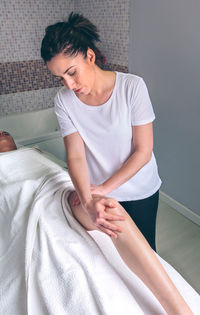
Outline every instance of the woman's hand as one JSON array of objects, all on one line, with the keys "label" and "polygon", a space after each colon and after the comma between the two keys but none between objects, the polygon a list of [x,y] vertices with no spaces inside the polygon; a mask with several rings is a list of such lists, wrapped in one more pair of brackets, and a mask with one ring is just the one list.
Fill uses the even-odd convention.
[{"label": "woman's hand", "polygon": [[72,200],[71,198],[72,206],[77,206],[81,204],[79,203],[81,203],[78,195],[76,191],[75,190],[72,194]]},{"label": "woman's hand", "polygon": [[111,221],[122,221],[126,219],[123,216],[115,215],[108,214],[107,209],[108,208],[113,208],[113,211],[117,206],[117,202],[114,200],[110,198],[105,198],[100,195],[92,195],[93,199],[92,199],[86,203],[84,207],[87,212],[89,215],[94,225],[100,230],[104,232],[110,236],[117,238],[117,234],[118,232],[122,232],[122,229],[116,225],[110,222]]},{"label": "woman's hand", "polygon": [[[89,200],[84,206],[85,211],[88,213],[94,225],[100,230],[104,232],[110,236],[117,238],[117,232],[122,232],[122,229],[115,224],[114,224],[110,221],[120,221],[125,220],[125,218],[121,216],[108,214],[107,209],[108,208],[113,208],[113,210],[117,207],[117,203],[114,199],[102,197],[105,193],[102,185],[91,185],[91,190],[92,198],[94,199]],[[79,197],[77,193],[78,192],[73,192],[72,199],[72,206],[77,206],[81,204]]]},{"label": "woman's hand", "polygon": [[[104,190],[103,185],[92,185],[90,186],[91,190],[91,194],[94,195],[92,194],[99,195],[103,195],[105,196],[106,194]],[[81,204],[79,203],[81,203],[78,195],[76,191],[74,193],[73,191],[72,202],[72,206],[77,206]]]}]

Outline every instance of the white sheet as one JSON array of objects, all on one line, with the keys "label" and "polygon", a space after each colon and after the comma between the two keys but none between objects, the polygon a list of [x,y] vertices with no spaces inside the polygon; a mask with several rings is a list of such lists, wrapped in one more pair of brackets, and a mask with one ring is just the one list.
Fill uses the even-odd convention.
[{"label": "white sheet", "polygon": [[[73,188],[68,174],[55,164],[33,149],[24,149],[16,151],[0,154],[0,180],[1,184],[0,217],[0,314],[33,315],[53,314],[58,315],[66,314],[73,315],[93,315],[97,314],[116,315],[165,314],[163,309],[145,285],[126,267],[109,239],[105,234],[98,232],[87,233],[79,224],[72,215],[67,202],[67,196]],[[166,262],[159,258],[167,271],[196,315],[200,314],[200,297],[182,277]]]}]

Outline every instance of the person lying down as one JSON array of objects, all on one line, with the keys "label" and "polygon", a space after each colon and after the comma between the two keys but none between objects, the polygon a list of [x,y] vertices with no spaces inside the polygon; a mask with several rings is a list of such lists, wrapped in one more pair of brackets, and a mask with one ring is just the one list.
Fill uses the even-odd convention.
[{"label": "person lying down", "polygon": [[[101,314],[105,315],[176,314],[199,314],[200,297],[194,289],[168,264],[153,251],[134,223],[117,201],[110,198],[104,198],[108,218],[118,227],[117,238],[108,236],[102,232],[97,232],[100,243],[96,242],[89,231],[97,229],[80,206],[71,207],[71,200],[74,190],[68,172],[52,161],[44,154],[33,148],[17,148],[12,137],[7,132],[0,132],[0,279],[0,287],[1,295],[0,306],[1,314],[29,314],[38,315],[49,314],[90,315]],[[98,200],[99,195],[93,195],[94,200]]]}]

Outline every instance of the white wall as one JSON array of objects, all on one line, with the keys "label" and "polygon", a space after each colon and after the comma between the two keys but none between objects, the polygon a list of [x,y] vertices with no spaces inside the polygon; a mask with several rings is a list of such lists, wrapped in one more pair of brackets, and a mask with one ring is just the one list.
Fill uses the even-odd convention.
[{"label": "white wall", "polygon": [[155,152],[157,159],[161,176],[163,181],[162,191],[188,208],[197,214],[200,215],[200,139],[200,40],[199,36],[200,28],[200,1],[196,0],[170,0],[166,1],[146,0],[131,0],[131,19],[130,36],[129,59],[129,71],[138,74],[144,78],[148,87],[157,118],[155,122]]}]

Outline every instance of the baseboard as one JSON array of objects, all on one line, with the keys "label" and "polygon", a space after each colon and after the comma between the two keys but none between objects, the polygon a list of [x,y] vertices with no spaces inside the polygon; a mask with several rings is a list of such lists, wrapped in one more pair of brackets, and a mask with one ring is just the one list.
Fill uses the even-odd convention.
[{"label": "baseboard", "polygon": [[195,213],[185,206],[178,202],[177,201],[166,194],[164,192],[160,191],[160,199],[176,210],[184,216],[186,217],[196,224],[200,226],[200,216]]}]

